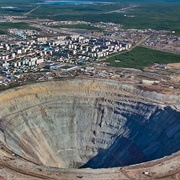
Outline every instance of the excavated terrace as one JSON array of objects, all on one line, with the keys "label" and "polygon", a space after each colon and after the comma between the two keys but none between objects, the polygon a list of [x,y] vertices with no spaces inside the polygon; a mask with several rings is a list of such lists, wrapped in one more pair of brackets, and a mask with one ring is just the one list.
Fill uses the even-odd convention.
[{"label": "excavated terrace", "polygon": [[143,91],[132,85],[114,81],[102,80],[90,80],[78,80],[38,83],[2,92],[0,95],[0,140],[11,150],[16,154],[30,161],[47,166],[63,168],[83,168],[87,167],[94,168],[107,168],[131,165],[161,158],[176,152],[180,150],[180,110],[178,105],[180,104],[180,97],[175,95],[166,95],[154,92]]}]

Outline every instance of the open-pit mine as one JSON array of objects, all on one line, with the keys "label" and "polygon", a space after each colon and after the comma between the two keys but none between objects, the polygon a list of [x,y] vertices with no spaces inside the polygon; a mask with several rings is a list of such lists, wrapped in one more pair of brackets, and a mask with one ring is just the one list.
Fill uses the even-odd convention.
[{"label": "open-pit mine", "polygon": [[180,179],[180,158],[179,154],[180,146],[180,95],[173,93],[163,93],[140,88],[134,84],[127,83],[113,80],[97,79],[73,79],[75,80],[43,82],[19,87],[7,90],[0,93],[0,139],[1,143],[0,156],[0,178],[17,180],[22,179],[36,180],[41,179],[60,179],[64,180],[85,179],[105,180],[116,179],[122,180],[131,179]]}]

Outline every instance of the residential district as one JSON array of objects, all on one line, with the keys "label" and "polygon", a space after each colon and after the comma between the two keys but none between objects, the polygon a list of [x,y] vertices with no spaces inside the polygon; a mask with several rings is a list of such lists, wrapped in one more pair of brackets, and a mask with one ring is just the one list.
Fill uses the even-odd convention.
[{"label": "residential district", "polygon": [[[26,29],[8,29],[6,35],[0,35],[0,87],[2,88],[12,84],[23,84],[23,82],[41,81],[76,76],[80,74],[83,76],[87,76],[85,75],[103,77],[116,74],[112,73],[109,73],[103,69],[96,69],[100,63],[102,68],[106,66],[105,59],[114,55],[114,54],[118,54],[124,51],[128,51],[141,44],[143,46],[169,51],[179,54],[180,52],[177,45],[180,41],[180,39],[171,32],[167,31],[157,31],[149,29],[145,30],[130,29],[125,30],[120,27],[122,26],[111,23],[90,23],[77,21],[77,22],[68,21],[58,22],[54,22],[47,20],[34,20],[30,22],[32,26],[42,30],[42,31]],[[65,29],[58,29],[53,27],[58,24],[87,24],[94,27],[103,28],[104,32],[81,31]],[[117,76],[123,76],[122,74]]]}]

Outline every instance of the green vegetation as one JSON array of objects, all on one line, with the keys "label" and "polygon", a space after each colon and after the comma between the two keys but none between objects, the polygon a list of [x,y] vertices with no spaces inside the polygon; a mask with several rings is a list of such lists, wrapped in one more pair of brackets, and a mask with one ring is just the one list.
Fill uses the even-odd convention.
[{"label": "green vegetation", "polygon": [[1,30],[0,31],[0,35],[6,34],[5,33],[5,31]]},{"label": "green vegetation", "polygon": [[62,66],[61,69],[67,69],[72,68],[72,66]]},{"label": "green vegetation", "polygon": [[85,24],[71,24],[73,25],[68,25],[54,26],[56,28],[65,28],[80,29],[84,29],[92,31],[102,31],[102,29],[97,27],[92,26]]},{"label": "green vegetation", "polygon": [[32,27],[27,24],[28,23],[22,23],[24,22],[20,23],[15,23],[7,22],[4,22],[0,23],[0,30],[2,31],[6,30],[10,28],[25,29],[29,29],[36,30],[37,28]]},{"label": "green vegetation", "polygon": [[0,15],[7,15],[16,16],[20,16],[28,12],[38,6],[36,5],[38,4],[31,4],[25,3],[27,4],[19,3],[20,4],[16,3],[18,4],[14,3],[16,4],[12,3],[5,3],[7,4],[0,3]]},{"label": "green vegetation", "polygon": [[180,36],[180,25],[179,21],[180,13],[180,2],[178,3],[168,2],[170,3],[149,3],[145,4],[145,3],[135,8],[134,11],[128,13],[128,15],[135,15],[135,17],[133,18],[128,18],[126,22],[123,22],[124,27],[129,28],[149,28],[159,30],[175,30],[177,34],[179,34]]},{"label": "green vegetation", "polygon": [[[66,5],[42,5],[32,13],[27,16],[30,18],[37,18],[35,17],[42,18],[46,18],[54,20],[60,20],[64,21],[68,20],[72,21],[81,20],[89,21],[87,20],[90,19],[90,22],[98,22],[100,21],[96,21],[96,15],[98,16],[107,12],[122,8],[130,6],[124,3],[120,4],[121,3],[113,4],[113,3],[109,5],[110,4],[105,4],[101,3],[103,4],[99,4],[79,5],[70,5],[72,4]],[[107,20],[103,18],[105,22]]]},{"label": "green vegetation", "polygon": [[[110,13],[112,11],[121,9],[125,7],[129,7],[131,3],[126,2],[121,3],[117,2],[110,4],[101,4],[95,5],[97,4],[89,5],[43,5],[28,16],[32,18],[38,17],[41,18],[49,18],[55,20],[63,20],[61,21],[68,20],[80,20],[90,22],[112,22],[124,25],[124,28],[138,28],[147,29],[152,28],[150,29],[165,30],[175,30],[177,34],[180,34],[180,25],[179,21],[180,13],[180,2],[155,2],[147,3],[149,2],[143,3],[144,2],[132,3],[138,6],[125,12],[117,13],[114,12]],[[133,16],[135,17],[128,17]]]},{"label": "green vegetation", "polygon": [[[28,18],[46,18],[54,20],[63,20],[61,21],[69,20],[74,21],[79,20],[91,22],[112,22],[122,24],[124,28],[138,28],[147,29],[168,30],[172,30],[176,31],[176,35],[180,35],[180,25],[179,21],[180,13],[180,1],[174,0],[159,0],[157,1],[153,0],[149,1],[137,0],[112,0],[112,3],[105,3],[82,5],[42,5],[37,9],[34,10],[33,13],[28,14]],[[10,8],[0,8],[0,15],[22,15],[39,6],[37,3],[45,0],[1,0],[1,6],[11,6],[15,7],[14,9]],[[118,10],[128,7],[132,5],[136,5],[136,7],[123,12],[117,13],[111,11]],[[81,27],[82,29],[86,29],[89,27],[85,28]]]},{"label": "green vegetation", "polygon": [[1,4],[3,5],[6,4],[7,5],[8,4],[13,5],[26,4],[30,4],[40,2],[43,0],[37,0],[39,1],[35,0],[1,0]]},{"label": "green vegetation", "polygon": [[[109,65],[112,66],[120,67],[131,68],[143,69],[143,68],[151,65],[154,63],[165,64],[169,63],[173,63],[180,62],[180,55],[177,55],[160,51],[150,49],[142,47],[136,47],[131,51],[127,52],[111,57],[108,60],[107,58],[107,62],[109,62]],[[118,62],[119,61],[121,62]]]}]

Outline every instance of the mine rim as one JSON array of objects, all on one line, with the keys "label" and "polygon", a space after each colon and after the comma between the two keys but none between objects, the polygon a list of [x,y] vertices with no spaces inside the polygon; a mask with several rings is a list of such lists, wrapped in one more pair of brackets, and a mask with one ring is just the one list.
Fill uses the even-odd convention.
[{"label": "mine rim", "polygon": [[[153,161],[157,161],[163,158],[165,157],[162,157],[157,159],[156,159],[144,162],[136,163],[138,164],[127,165],[130,166],[134,166],[148,163],[153,163]],[[164,158],[168,157],[171,158],[172,155],[178,153],[180,151],[177,151],[175,152],[171,155],[164,156],[166,157]],[[20,88],[18,86],[17,90],[20,89],[21,89],[25,87],[25,88],[29,85],[25,85],[24,87],[20,87]],[[85,168],[72,168],[75,169],[87,169]],[[122,167],[127,167],[125,166],[116,166],[121,168]],[[115,167],[106,167],[111,169],[112,168],[117,168]],[[16,155],[19,156],[21,158],[26,159],[22,157],[22,156]],[[93,168],[96,169],[102,169],[100,168]],[[68,168],[62,168],[65,169],[70,169]],[[34,163],[33,161],[29,161],[29,162],[33,162]],[[11,88],[10,90],[12,90]],[[4,94],[4,91],[3,92]]]}]

